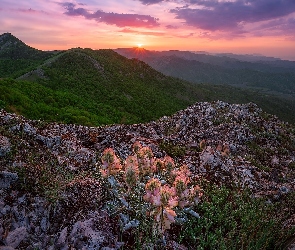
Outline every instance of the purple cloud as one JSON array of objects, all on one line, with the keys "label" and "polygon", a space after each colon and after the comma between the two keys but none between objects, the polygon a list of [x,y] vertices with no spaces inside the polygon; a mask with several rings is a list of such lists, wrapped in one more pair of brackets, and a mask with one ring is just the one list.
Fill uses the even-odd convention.
[{"label": "purple cloud", "polygon": [[20,8],[16,10],[16,11],[24,13],[35,14],[41,14],[39,13],[44,14],[48,14],[48,13],[42,10],[41,11],[39,10],[35,10],[31,8],[27,9],[22,9]]},{"label": "purple cloud", "polygon": [[108,13],[101,10],[99,10],[95,12],[91,12],[88,10],[84,8],[76,8],[76,5],[72,3],[66,2],[61,4],[66,10],[65,14],[69,16],[82,16],[86,18],[91,20],[92,19],[98,22],[102,22],[111,25],[115,25],[119,27],[142,27],[149,28],[159,26],[158,19],[153,17],[149,15],[129,14]]},{"label": "purple cloud", "polygon": [[253,32],[256,36],[264,36],[269,34],[272,35],[276,35],[280,36],[282,35],[295,36],[295,18],[289,18],[287,19],[281,18],[263,24],[254,29]]},{"label": "purple cloud", "polygon": [[166,28],[169,29],[178,29],[178,27],[173,25],[166,25]]},{"label": "purple cloud", "polygon": [[234,2],[219,2],[215,0],[187,0],[187,4],[197,4],[199,7],[192,8],[189,6],[182,7],[171,10],[170,12],[176,14],[176,19],[184,19],[188,25],[207,30],[215,31],[218,30],[224,31],[241,29],[245,23],[273,20],[273,19],[283,17],[295,12],[295,1],[285,0],[238,0]]},{"label": "purple cloud", "polygon": [[142,4],[146,5],[150,5],[155,4],[161,2],[163,2],[163,0],[139,0]]}]

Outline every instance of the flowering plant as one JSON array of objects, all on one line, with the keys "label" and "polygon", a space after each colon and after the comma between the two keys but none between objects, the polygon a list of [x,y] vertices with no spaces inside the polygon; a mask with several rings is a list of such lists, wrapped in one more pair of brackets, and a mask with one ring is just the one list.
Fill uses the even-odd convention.
[{"label": "flowering plant", "polygon": [[[108,178],[110,183],[118,183],[121,185],[112,185],[113,191],[124,207],[130,211],[135,210],[141,207],[141,213],[153,218],[154,223],[153,227],[155,231],[163,235],[166,230],[171,228],[171,224],[174,223],[178,212],[197,203],[202,195],[202,189],[197,185],[193,185],[191,179],[191,173],[189,169],[185,164],[177,168],[172,157],[166,156],[162,159],[156,159],[153,154],[152,150],[148,147],[144,147],[137,141],[133,146],[133,155],[128,156],[122,165],[114,150],[109,148],[104,151],[101,158],[102,164],[100,171],[104,178]],[[127,220],[128,216],[121,214],[120,215],[124,220],[124,224],[123,228],[128,229],[131,227],[140,225],[140,221],[136,220]],[[190,210],[190,215],[199,216],[196,212]]]}]

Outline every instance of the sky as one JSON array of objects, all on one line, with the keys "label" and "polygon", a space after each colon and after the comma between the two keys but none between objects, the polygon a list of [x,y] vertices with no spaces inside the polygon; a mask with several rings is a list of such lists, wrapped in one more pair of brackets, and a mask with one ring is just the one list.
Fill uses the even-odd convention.
[{"label": "sky", "polygon": [[66,49],[77,47],[97,49],[109,48],[114,49],[141,46],[149,50],[173,50],[205,51],[213,53],[260,54],[295,61],[295,0],[76,0],[0,0],[0,34],[7,32],[11,33],[32,47],[43,50]]}]

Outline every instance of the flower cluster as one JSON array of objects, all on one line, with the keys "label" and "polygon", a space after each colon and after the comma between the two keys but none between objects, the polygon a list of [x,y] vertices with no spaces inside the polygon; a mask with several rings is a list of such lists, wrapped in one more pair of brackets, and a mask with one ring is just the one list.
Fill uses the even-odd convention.
[{"label": "flower cluster", "polygon": [[103,177],[107,177],[111,175],[116,175],[122,168],[122,166],[119,159],[116,155],[113,149],[109,148],[105,149],[101,158],[102,164],[101,169],[101,173]]},{"label": "flower cluster", "polygon": [[128,156],[126,160],[125,161],[125,181],[127,185],[129,190],[136,185],[137,181],[138,181],[139,175],[138,161],[136,156]]},{"label": "flower cluster", "polygon": [[152,204],[153,208],[150,214],[154,216],[158,226],[158,231],[162,233],[166,230],[170,228],[171,223],[175,222],[176,212],[172,209],[177,206],[178,202],[175,192],[175,188],[164,185],[162,186],[160,181],[155,178],[151,178],[148,182],[145,187],[146,193],[144,200]]},{"label": "flower cluster", "polygon": [[133,155],[128,156],[123,165],[123,169],[118,157],[117,157],[112,149],[107,149],[103,152],[102,161],[102,167],[101,171],[103,176],[107,177],[111,175],[115,175],[122,170],[123,179],[128,190],[126,193],[130,194],[140,183],[144,185],[144,193],[142,193],[143,199],[149,207],[148,212],[149,215],[154,217],[156,224],[157,231],[163,234],[166,229],[170,229],[170,225],[175,222],[176,212],[178,210],[196,204],[202,195],[202,191],[198,185],[192,185],[190,177],[191,177],[191,173],[189,169],[185,164],[177,169],[172,158],[166,155],[163,159],[156,159],[153,154],[152,150],[148,147],[144,147],[137,141],[133,146]]}]

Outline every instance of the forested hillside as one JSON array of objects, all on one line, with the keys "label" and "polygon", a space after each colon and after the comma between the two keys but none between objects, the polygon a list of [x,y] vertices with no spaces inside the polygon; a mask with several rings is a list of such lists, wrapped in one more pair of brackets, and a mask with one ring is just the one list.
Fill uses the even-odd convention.
[{"label": "forested hillside", "polygon": [[157,70],[167,75],[180,78],[195,83],[224,84],[249,89],[253,89],[258,90],[264,93],[270,93],[295,99],[295,62],[276,59],[272,59],[261,57],[242,56],[226,54],[222,55],[212,55],[201,53],[194,53],[187,51],[150,51],[142,49],[130,49],[116,49],[117,52],[129,58],[137,58],[147,63]]},{"label": "forested hillside", "polygon": [[[31,48],[10,34],[3,34],[1,38],[1,55],[0,60],[7,66],[1,68],[5,73],[0,80],[0,107],[12,112],[24,115],[28,118],[96,126],[105,124],[124,123],[130,124],[155,120],[165,115],[169,115],[198,101],[210,101],[221,100],[231,103],[244,103],[253,102],[257,104],[267,112],[274,114],[285,121],[294,122],[295,100],[277,97],[254,90],[250,90],[235,88],[228,85],[196,84],[167,76],[155,70],[147,64],[137,59],[128,59],[111,50],[71,49],[66,51],[52,52],[44,52]],[[218,71],[210,75],[218,80]],[[185,70],[180,62],[178,66],[179,71]],[[206,74],[206,69],[205,71],[200,73]]]},{"label": "forested hillside", "polygon": [[27,72],[28,71],[36,67],[40,64],[45,60],[49,58],[55,54],[54,52],[46,52],[32,48],[27,45],[20,40],[9,33],[5,33],[0,36],[0,78],[7,77],[16,77]]}]

